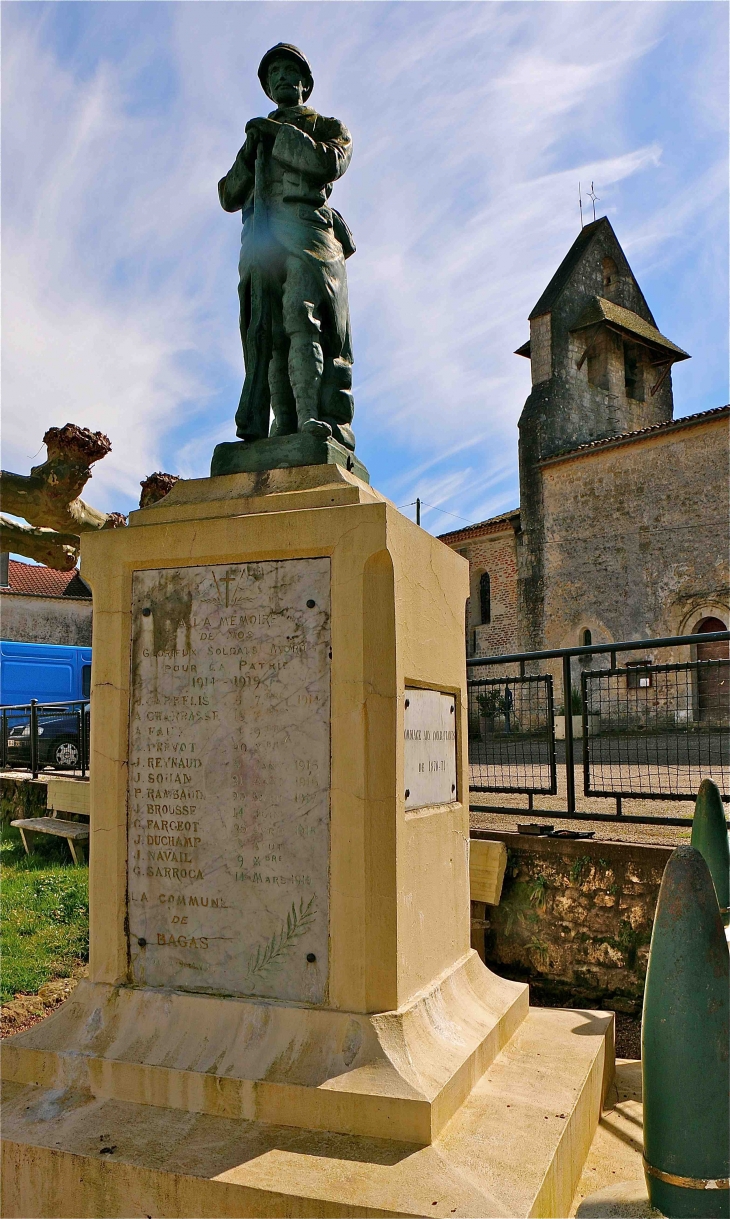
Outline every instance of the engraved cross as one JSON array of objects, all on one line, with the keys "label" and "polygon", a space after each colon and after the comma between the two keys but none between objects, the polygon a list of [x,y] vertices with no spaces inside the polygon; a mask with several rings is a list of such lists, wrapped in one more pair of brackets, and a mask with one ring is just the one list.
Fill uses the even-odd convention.
[{"label": "engraved cross", "polygon": [[223,578],[221,577],[220,583],[225,585],[225,608],[229,607],[229,593],[230,585],[235,579],[235,574],[228,570]]}]

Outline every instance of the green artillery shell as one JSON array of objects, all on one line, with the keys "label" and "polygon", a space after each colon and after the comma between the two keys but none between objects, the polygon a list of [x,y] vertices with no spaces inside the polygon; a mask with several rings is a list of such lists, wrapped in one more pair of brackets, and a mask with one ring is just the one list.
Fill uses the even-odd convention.
[{"label": "green artillery shell", "polygon": [[691,845],[701,852],[709,868],[715,887],[723,921],[727,925],[730,919],[730,846],[722,799],[718,787],[710,780],[706,779],[701,782],[696,802],[691,839]]},{"label": "green artillery shell", "polygon": [[714,886],[704,857],[692,846],[680,846],[673,852],[664,873],[655,917],[645,991],[642,1037],[645,1173],[651,1202],[664,1216],[715,1219],[730,1215],[729,1021],[729,956]]}]

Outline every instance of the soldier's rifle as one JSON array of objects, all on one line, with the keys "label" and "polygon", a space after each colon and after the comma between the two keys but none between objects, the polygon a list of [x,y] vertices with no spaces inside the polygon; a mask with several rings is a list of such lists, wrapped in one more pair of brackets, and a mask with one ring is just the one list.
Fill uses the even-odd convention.
[{"label": "soldier's rifle", "polygon": [[269,432],[270,396],[268,373],[272,350],[272,322],[267,263],[268,235],[265,190],[265,140],[259,134],[254,173],[254,202],[252,222],[252,253],[250,287],[250,319],[246,330],[245,351],[246,376],[236,417],[237,435],[247,441],[267,437]]}]

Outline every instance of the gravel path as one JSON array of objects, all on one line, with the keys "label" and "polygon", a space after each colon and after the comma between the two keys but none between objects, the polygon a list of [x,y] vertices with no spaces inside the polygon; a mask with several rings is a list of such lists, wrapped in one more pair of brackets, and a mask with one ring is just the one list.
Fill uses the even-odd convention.
[{"label": "gravel path", "polygon": [[[515,810],[514,816],[508,813],[471,812],[471,824],[473,828],[499,829],[516,832],[518,822],[553,823],[556,829],[569,829],[581,831],[595,831],[595,839],[603,841],[619,841],[666,845],[677,845],[690,840],[692,827],[652,825],[637,823],[572,820],[556,818],[551,822],[550,813],[566,809],[566,766],[558,766],[558,793],[554,795],[536,795],[534,799],[535,809],[527,810],[527,796],[504,793],[471,791],[471,805],[494,805]],[[646,817],[665,816],[691,818],[693,813],[693,802],[669,799],[647,800],[624,798],[622,812],[627,818],[631,814]],[[583,796],[583,768],[575,767],[577,811],[588,813],[616,814],[616,802],[611,798]]]}]

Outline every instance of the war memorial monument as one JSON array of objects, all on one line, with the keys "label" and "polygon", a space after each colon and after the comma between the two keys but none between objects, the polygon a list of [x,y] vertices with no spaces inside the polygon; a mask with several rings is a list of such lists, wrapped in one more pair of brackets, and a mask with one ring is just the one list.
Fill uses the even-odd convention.
[{"label": "war memorial monument", "polygon": [[468,563],[402,515],[372,487],[355,450],[346,260],[355,242],[328,198],[351,158],[351,137],[342,123],[311,110],[312,71],[299,49],[280,44],[265,55],[258,75],[277,109],[248,123],[244,145],[218,188],[222,206],[243,216],[239,290],[246,377],[236,418],[238,439],[216,448],[210,477],[178,482],[164,499],[131,515],[128,527],[83,536],[83,571],[95,594],[90,871],[91,949],[89,977],[57,1013],[3,1045],[5,1216],[565,1216],[589,1147],[613,1064],[611,1015],[529,1008],[527,986],[492,975],[470,947],[468,781],[464,640]]}]

